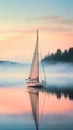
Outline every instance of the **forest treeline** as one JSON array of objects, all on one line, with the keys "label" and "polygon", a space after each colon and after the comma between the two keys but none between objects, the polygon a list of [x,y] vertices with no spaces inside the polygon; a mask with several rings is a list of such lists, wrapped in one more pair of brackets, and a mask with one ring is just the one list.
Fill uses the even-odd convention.
[{"label": "forest treeline", "polygon": [[50,61],[55,61],[68,62],[73,62],[73,46],[71,49],[70,47],[67,51],[66,48],[63,53],[61,50],[62,49],[57,49],[56,53],[49,54],[45,56],[43,60],[47,62]]}]

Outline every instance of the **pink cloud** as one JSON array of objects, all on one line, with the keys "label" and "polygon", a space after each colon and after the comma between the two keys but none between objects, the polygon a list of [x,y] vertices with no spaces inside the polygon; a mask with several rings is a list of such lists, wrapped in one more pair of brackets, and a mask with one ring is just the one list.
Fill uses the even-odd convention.
[{"label": "pink cloud", "polygon": [[[66,32],[70,31],[73,32],[73,19],[72,18],[68,18],[57,16],[44,16],[40,17],[37,17],[29,19],[32,20],[36,22],[38,22],[39,29],[40,28],[42,28],[44,30],[48,30],[56,32],[63,32],[61,31]],[[40,24],[41,21],[42,24]],[[42,26],[44,27],[41,27]]]},{"label": "pink cloud", "polygon": [[41,20],[49,22],[52,22],[58,24],[64,24],[73,25],[73,19],[71,18],[65,18],[58,16],[44,16],[40,17],[35,17],[30,19],[33,20],[39,20],[40,21]]}]

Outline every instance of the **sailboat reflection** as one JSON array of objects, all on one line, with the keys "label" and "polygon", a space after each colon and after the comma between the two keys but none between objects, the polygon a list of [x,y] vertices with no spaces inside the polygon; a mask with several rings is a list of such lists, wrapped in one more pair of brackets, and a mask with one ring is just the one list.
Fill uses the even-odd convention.
[{"label": "sailboat reflection", "polygon": [[31,104],[33,117],[35,123],[36,129],[37,130],[38,130],[39,124],[39,91],[38,91],[34,88],[28,88],[28,92],[30,97]]}]

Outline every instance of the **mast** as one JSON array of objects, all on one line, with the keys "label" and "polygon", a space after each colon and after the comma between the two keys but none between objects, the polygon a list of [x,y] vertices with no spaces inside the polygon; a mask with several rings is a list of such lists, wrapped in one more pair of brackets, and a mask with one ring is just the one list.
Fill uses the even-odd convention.
[{"label": "mast", "polygon": [[38,29],[37,31],[37,59],[38,71],[38,83],[39,81],[39,50],[38,41],[39,43],[38,34]]}]

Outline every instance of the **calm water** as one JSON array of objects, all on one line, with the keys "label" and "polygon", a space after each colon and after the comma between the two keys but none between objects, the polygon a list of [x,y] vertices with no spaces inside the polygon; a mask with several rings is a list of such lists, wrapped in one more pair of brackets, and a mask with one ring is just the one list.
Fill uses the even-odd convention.
[{"label": "calm water", "polygon": [[[46,81],[47,83],[45,91],[40,90],[39,95],[39,130],[73,130],[73,64],[65,63],[62,64],[60,63],[56,64],[53,64],[45,65]],[[35,124],[33,119],[32,112],[31,104],[29,94],[25,88],[26,87],[25,83],[25,79],[28,77],[30,69],[30,65],[23,64],[19,65],[21,64],[17,65],[0,65],[0,130],[28,130],[33,129],[31,130],[36,130]],[[40,70],[40,80],[43,78],[42,67]]]}]

